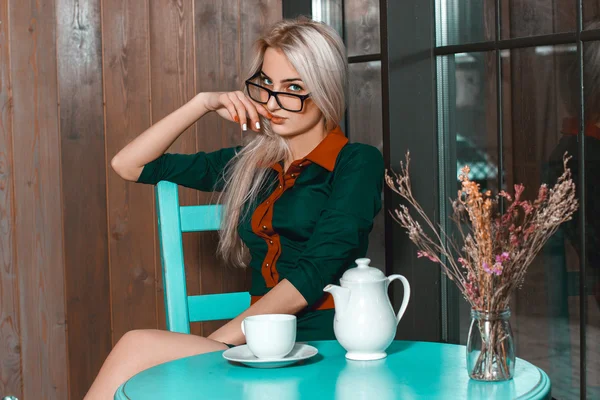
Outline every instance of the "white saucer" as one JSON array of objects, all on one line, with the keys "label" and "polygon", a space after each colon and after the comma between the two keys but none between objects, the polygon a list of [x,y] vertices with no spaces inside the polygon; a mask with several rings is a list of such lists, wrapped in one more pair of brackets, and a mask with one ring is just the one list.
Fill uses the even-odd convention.
[{"label": "white saucer", "polygon": [[223,352],[223,357],[229,361],[241,363],[248,366],[258,368],[276,368],[286,366],[312,357],[319,353],[315,347],[301,343],[296,343],[290,353],[286,356],[280,359],[271,359],[267,360],[258,358],[252,354],[247,345],[243,345],[231,348]]}]

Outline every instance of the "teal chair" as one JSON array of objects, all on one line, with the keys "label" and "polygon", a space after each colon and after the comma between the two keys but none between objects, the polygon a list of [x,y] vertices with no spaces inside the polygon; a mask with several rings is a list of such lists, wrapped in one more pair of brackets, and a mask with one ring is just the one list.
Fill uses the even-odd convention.
[{"label": "teal chair", "polygon": [[[179,206],[178,185],[167,181],[161,181],[156,186],[156,199],[158,219],[158,229],[163,279],[166,316],[166,326],[169,331],[190,334],[190,322],[200,322],[233,319],[249,307],[251,298],[249,292],[240,292],[232,293],[188,296],[186,284],[182,237],[182,233],[219,230],[221,217],[221,205]],[[125,393],[125,383],[118,388],[114,400],[124,400],[128,398]]]},{"label": "teal chair", "polygon": [[169,331],[183,333],[190,333],[190,322],[199,322],[232,319],[247,309],[250,305],[250,294],[246,292],[187,296],[184,260],[182,241],[182,233],[188,232],[211,231],[219,230],[221,217],[221,205],[211,205],[179,206],[178,185],[167,181],[160,181],[156,187],[156,192],[158,223],[166,315],[166,326]]}]

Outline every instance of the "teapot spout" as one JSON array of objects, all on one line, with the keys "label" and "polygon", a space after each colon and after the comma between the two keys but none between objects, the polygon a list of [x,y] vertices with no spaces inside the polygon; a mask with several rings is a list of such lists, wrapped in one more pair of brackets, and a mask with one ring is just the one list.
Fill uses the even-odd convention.
[{"label": "teapot spout", "polygon": [[336,313],[339,315],[343,314],[346,311],[350,295],[350,291],[348,288],[344,288],[333,284],[329,284],[322,290],[332,294],[334,299]]}]

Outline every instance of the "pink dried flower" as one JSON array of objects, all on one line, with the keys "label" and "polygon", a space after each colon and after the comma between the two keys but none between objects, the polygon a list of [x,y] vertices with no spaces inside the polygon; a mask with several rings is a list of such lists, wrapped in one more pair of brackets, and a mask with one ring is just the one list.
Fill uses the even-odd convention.
[{"label": "pink dried flower", "polygon": [[468,299],[476,303],[478,299],[480,294],[478,289],[477,286],[469,282],[468,281],[465,285],[466,295]]},{"label": "pink dried flower", "polygon": [[467,274],[467,281],[472,282],[476,281],[476,278],[472,271],[469,271]]},{"label": "pink dried flower", "polygon": [[534,209],[534,207],[527,201],[523,202],[520,203],[520,204],[524,211],[526,215],[530,214]]},{"label": "pink dried flower", "polygon": [[512,199],[511,195],[503,190],[501,190],[498,195],[501,197],[503,197],[509,201],[512,201]]},{"label": "pink dried flower", "polygon": [[548,191],[547,185],[546,184],[542,184],[539,189],[538,192],[538,196],[535,202],[536,205],[538,205],[544,202],[546,199]]},{"label": "pink dried flower", "polygon": [[522,194],[525,188],[523,184],[515,184],[514,187],[515,192],[514,196],[515,202],[519,202],[520,201],[520,197]]},{"label": "pink dried flower", "polygon": [[509,260],[510,258],[510,256],[508,252],[504,252],[499,255],[496,255],[496,261],[497,263],[501,263]]},{"label": "pink dried flower", "polygon": [[501,275],[502,271],[503,271],[503,267],[501,263],[495,263],[492,268],[492,273],[493,273],[498,276]]},{"label": "pink dried flower", "polygon": [[420,258],[425,257],[432,261],[433,262],[439,262],[439,259],[436,257],[424,251],[417,251],[417,257]]},{"label": "pink dried flower", "polygon": [[524,235],[523,237],[525,241],[527,241],[530,235],[534,233],[536,229],[536,224],[531,223],[524,231]]},{"label": "pink dried flower", "polygon": [[482,267],[485,272],[489,274],[493,273],[491,272],[493,271],[489,268],[489,264],[487,262],[483,262]]},{"label": "pink dried flower", "polygon": [[482,266],[484,271],[489,274],[492,275],[492,274],[499,275],[502,273],[503,267],[501,263],[499,262],[494,263],[492,267],[490,269],[489,265],[485,262],[483,262]]}]

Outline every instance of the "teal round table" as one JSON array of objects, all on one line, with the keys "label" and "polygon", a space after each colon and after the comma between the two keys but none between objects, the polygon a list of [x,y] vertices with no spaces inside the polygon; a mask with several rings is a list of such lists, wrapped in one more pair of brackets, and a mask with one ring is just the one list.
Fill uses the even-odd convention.
[{"label": "teal round table", "polygon": [[115,400],[186,399],[246,399],[259,400],[318,399],[366,399],[373,400],[406,399],[550,399],[551,381],[542,370],[522,359],[517,359],[514,378],[510,381],[493,383],[470,380],[465,367],[465,346],[427,342],[394,341],[388,349],[388,358],[376,361],[352,361],[344,359],[345,351],[337,341],[308,342],[319,350],[318,355],[299,364],[275,369],[257,369],[226,361],[222,356],[222,352],[214,352],[171,361],[141,372],[122,385],[115,395]]}]

